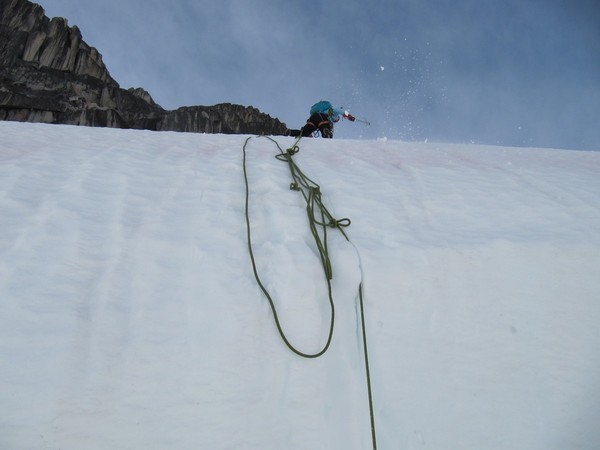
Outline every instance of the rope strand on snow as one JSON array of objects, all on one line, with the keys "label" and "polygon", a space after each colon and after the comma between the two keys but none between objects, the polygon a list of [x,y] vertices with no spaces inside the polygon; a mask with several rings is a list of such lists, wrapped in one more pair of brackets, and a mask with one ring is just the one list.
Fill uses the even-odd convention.
[{"label": "rope strand on snow", "polygon": [[[360,254],[343,229],[351,224],[350,219],[346,218],[338,220],[333,217],[322,203],[320,187],[302,172],[293,159],[293,155],[299,152],[298,144],[302,137],[299,137],[294,144],[284,152],[279,143],[269,136],[265,137],[275,144],[280,152],[276,157],[280,161],[287,162],[293,179],[289,189],[300,191],[306,202],[306,208],[309,226],[319,252],[327,283],[329,300],[331,311],[331,319],[327,341],[320,351],[313,354],[301,352],[292,345],[282,329],[274,302],[272,298],[260,279],[256,265],[252,247],[250,218],[249,217],[249,189],[246,148],[252,137],[248,137],[243,146],[243,171],[245,183],[245,215],[247,227],[247,243],[255,278],[260,288],[269,302],[279,334],[288,348],[297,355],[307,358],[316,358],[323,355],[329,348],[333,335],[334,325],[335,307],[333,299],[331,282],[333,275],[327,244],[327,227],[337,228],[348,242],[354,246],[360,261]],[[368,354],[362,287],[363,283],[362,268],[361,263],[361,280],[358,291],[361,319],[364,357],[365,363],[373,448],[377,449],[376,440],[375,423]],[[322,231],[323,239],[318,231]]]},{"label": "rope strand on snow", "polygon": [[368,348],[367,344],[365,320],[362,289],[362,281],[359,285],[359,294],[361,318],[363,345],[363,351],[364,355],[368,395],[370,415],[373,449],[376,450],[377,446],[376,441],[376,437],[373,402],[371,384],[370,369],[368,357]]},{"label": "rope strand on snow", "polygon": [[[331,264],[328,256],[326,226],[324,219],[332,216],[323,208],[319,207],[321,222],[315,218],[315,204],[321,205],[318,185],[303,175],[299,168],[293,163],[291,157],[298,149],[296,145],[285,153],[273,138],[266,137],[276,144],[281,153],[277,156],[285,155],[293,175],[294,181],[289,188],[301,191],[307,203],[307,213],[312,233],[318,248],[326,278],[331,316],[327,340],[321,350],[315,353],[304,353],[293,346],[287,337],[281,325],[273,299],[263,284],[258,273],[252,247],[251,232],[249,213],[249,189],[246,160],[246,148],[249,141],[253,137],[248,137],[245,142],[243,148],[243,167],[245,182],[246,197],[245,202],[245,212],[247,228],[247,239],[249,252],[256,281],[269,302],[277,329],[286,346],[294,353],[305,358],[316,358],[324,354],[330,346],[333,335],[335,319],[335,307],[333,299],[331,283],[332,275]],[[324,237],[321,241],[317,226],[322,225]]]}]

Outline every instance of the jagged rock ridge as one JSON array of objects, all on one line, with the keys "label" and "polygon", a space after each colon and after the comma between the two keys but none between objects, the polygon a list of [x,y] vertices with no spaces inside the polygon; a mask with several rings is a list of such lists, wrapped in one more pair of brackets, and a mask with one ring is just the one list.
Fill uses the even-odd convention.
[{"label": "jagged rock ridge", "polygon": [[165,110],[153,100],[150,94],[141,88],[122,89],[112,77],[102,60],[102,55],[94,48],[85,43],[77,26],[69,27],[67,20],[62,18],[49,19],[40,5],[24,0],[0,0],[0,120],[9,120],[139,129],[221,133],[267,134],[276,135],[286,133],[287,127],[280,121],[254,108],[226,103],[212,106],[183,107],[173,111]]}]

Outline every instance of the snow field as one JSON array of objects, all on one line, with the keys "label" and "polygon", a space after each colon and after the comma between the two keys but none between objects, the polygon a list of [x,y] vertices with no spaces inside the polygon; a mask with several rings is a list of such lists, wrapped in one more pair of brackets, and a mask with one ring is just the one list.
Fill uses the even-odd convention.
[{"label": "snow field", "polygon": [[[295,161],[322,189],[326,205],[336,218],[350,217],[349,243],[334,229],[328,233],[334,274],[335,330],[331,349],[321,358],[307,361],[292,354],[279,338],[267,302],[255,282],[247,252],[241,150],[246,136],[183,134],[0,122],[0,448],[29,449],[199,449],[355,449],[370,448],[371,442],[357,299],[358,284],[363,280],[378,448],[487,449],[595,449],[600,439],[597,423],[600,419],[600,279],[600,153],[574,151],[386,141],[302,140]],[[252,235],[259,273],[276,303],[284,329],[295,346],[306,352],[320,349],[326,337],[330,314],[323,271],[306,222],[305,204],[299,193],[291,190],[288,166],[274,158],[277,150],[267,139],[253,139],[247,147]],[[276,138],[284,148],[295,142],[288,138]]]}]

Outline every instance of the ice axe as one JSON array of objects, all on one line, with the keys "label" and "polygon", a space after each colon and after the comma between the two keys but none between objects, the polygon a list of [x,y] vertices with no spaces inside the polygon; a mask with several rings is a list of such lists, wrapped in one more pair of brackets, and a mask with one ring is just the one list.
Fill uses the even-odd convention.
[{"label": "ice axe", "polygon": [[353,122],[356,121],[363,123],[368,127],[369,125],[370,127],[370,122],[364,119],[357,118],[353,116],[346,111],[346,112],[344,115],[344,117]]}]

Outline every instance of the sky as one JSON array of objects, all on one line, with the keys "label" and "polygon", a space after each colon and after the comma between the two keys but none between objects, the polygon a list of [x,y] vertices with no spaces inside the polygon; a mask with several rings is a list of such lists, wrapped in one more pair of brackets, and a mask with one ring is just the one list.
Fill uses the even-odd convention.
[{"label": "sky", "polygon": [[259,0],[175,0],[169,3],[158,0],[45,0],[41,2],[48,16],[66,17],[71,25],[79,26],[87,43],[99,49],[113,78],[123,87],[144,87],[164,109],[227,102],[254,106],[296,129],[305,124],[311,104],[325,98],[371,124],[343,123],[336,127],[337,138],[384,138],[414,141],[473,142],[491,144],[600,150],[600,26],[600,8],[596,0],[429,0],[382,0],[375,2],[348,0],[317,1],[312,3]]},{"label": "sky", "polygon": [[[293,347],[305,353],[317,353],[326,343],[332,316],[323,264],[306,217],[306,201],[300,192],[290,189],[291,173],[274,143],[258,136],[247,142],[245,164],[242,149],[248,136],[126,130],[0,121],[0,409],[0,449],[359,450],[373,449],[358,288],[362,284],[376,439],[380,449],[482,450],[580,449],[597,450],[600,439],[600,177],[600,152],[374,140],[303,139],[293,160],[304,175],[319,184],[322,202],[335,219],[350,218],[345,237],[336,229],[328,228],[326,244],[332,272],[333,336],[326,353],[315,359],[301,358],[288,349],[277,332],[273,314],[254,277],[247,242],[244,165],[247,173],[250,233],[258,274],[273,300],[282,328]],[[283,150],[295,142],[291,137],[276,137]]]}]

